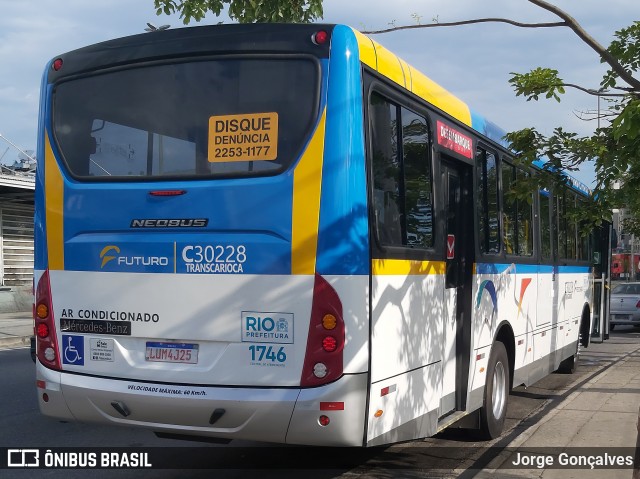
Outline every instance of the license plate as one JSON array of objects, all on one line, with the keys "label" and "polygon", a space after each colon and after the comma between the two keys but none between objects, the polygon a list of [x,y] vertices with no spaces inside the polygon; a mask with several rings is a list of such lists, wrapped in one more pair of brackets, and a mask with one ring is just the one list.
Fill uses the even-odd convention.
[{"label": "license plate", "polygon": [[145,360],[149,361],[160,362],[178,363],[197,364],[198,358],[199,344],[182,343],[148,342],[147,341],[146,346]]}]

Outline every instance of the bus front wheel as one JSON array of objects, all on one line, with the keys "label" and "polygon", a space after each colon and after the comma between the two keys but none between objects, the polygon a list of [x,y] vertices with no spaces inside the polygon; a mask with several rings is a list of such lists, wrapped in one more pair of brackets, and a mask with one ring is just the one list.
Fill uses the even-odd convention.
[{"label": "bus front wheel", "polygon": [[483,406],[480,415],[480,431],[482,436],[486,439],[492,439],[498,437],[501,433],[505,422],[509,392],[510,379],[509,377],[510,373],[508,357],[505,347],[502,342],[495,342],[491,350],[487,371],[487,381],[485,386]]}]

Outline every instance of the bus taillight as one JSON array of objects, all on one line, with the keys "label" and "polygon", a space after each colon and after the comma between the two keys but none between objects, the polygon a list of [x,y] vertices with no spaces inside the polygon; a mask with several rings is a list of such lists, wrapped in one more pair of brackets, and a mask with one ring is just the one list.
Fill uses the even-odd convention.
[{"label": "bus taillight", "polygon": [[301,387],[308,387],[321,385],[338,379],[343,374],[343,352],[345,341],[345,327],[342,315],[342,305],[337,293],[325,279],[316,273],[315,279],[311,318],[304,362],[301,379]]},{"label": "bus taillight", "polygon": [[38,360],[45,366],[49,368],[59,370],[60,366],[59,352],[57,344],[51,299],[49,273],[47,269],[40,278],[36,291],[34,321],[35,319],[36,345],[36,349]]},{"label": "bus taillight", "polygon": [[326,43],[329,39],[329,35],[326,31],[322,30],[321,30],[313,34],[312,39],[313,43],[317,45],[321,45]]}]

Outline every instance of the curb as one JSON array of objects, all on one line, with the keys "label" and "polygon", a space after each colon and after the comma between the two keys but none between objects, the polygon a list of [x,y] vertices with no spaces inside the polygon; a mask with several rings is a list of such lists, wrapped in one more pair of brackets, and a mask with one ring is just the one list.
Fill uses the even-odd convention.
[{"label": "curb", "polygon": [[5,349],[17,348],[30,347],[30,336],[17,336],[13,337],[8,337],[0,338],[0,350]]},{"label": "curb", "polygon": [[638,436],[636,440],[636,454],[634,462],[634,470],[632,478],[635,479],[640,479],[640,409],[639,411],[638,420],[637,424]]},{"label": "curb", "polygon": [[[569,405],[578,395],[582,394],[583,390],[577,390],[572,392],[539,420],[527,427],[512,441],[508,445],[509,448],[519,448],[528,440],[537,433],[541,426],[542,426],[551,420]],[[630,355],[637,352],[640,348],[636,349],[625,354],[621,359],[589,379],[581,388],[587,389],[592,385],[611,372],[611,366],[618,363],[625,363]],[[491,477],[495,477],[501,473],[501,467],[509,458],[511,453],[507,454],[501,453],[488,464],[485,472],[489,472]],[[635,459],[634,470],[632,479],[640,479],[640,474],[637,469],[640,469],[640,453],[638,453]],[[581,382],[583,379],[577,379],[571,382],[567,389],[569,391]],[[542,405],[529,416],[534,415],[539,411],[548,405],[548,403]],[[636,440],[640,442],[640,411],[639,413],[638,426],[639,435]],[[527,416],[520,424],[525,424],[529,418]],[[539,472],[545,471],[542,468]]]}]

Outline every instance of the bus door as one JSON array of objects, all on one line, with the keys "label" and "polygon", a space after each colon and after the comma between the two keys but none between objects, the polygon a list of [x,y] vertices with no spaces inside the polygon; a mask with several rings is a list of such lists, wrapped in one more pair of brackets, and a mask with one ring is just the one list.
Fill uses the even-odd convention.
[{"label": "bus door", "polygon": [[471,348],[471,319],[472,279],[474,255],[474,241],[472,189],[472,168],[466,164],[443,159],[441,166],[441,183],[444,189],[444,204],[445,232],[444,236],[446,259],[444,301],[444,326],[442,346],[442,393],[440,407],[440,418],[455,410],[464,410],[466,406]]}]

